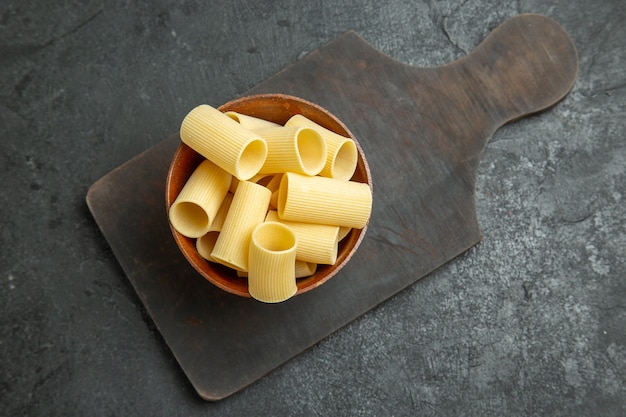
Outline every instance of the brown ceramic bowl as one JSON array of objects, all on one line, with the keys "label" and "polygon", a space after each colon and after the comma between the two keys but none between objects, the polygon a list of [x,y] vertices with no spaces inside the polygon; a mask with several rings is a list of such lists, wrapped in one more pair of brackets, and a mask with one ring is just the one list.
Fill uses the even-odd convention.
[{"label": "brown ceramic bowl", "polygon": [[[332,131],[351,138],[356,142],[359,155],[356,171],[351,180],[372,185],[370,171],[363,150],[356,139],[344,124],[324,108],[300,98],[281,94],[264,94],[244,97],[231,101],[218,108],[222,112],[233,111],[269,120],[283,125],[292,115],[301,114]],[[219,264],[208,262],[197,253],[194,239],[188,238],[180,234],[170,225],[175,240],[183,254],[196,271],[206,279],[223,290],[240,296],[249,297],[247,279],[238,277],[235,271]],[[309,291],[325,283],[342,269],[354,254],[361,242],[367,229],[367,224],[362,230],[353,230],[339,244],[337,260],[334,265],[319,265],[315,274],[309,277],[298,279],[296,295]],[[188,146],[181,142],[171,162],[166,183],[166,207],[168,211],[191,174],[204,158]]]}]

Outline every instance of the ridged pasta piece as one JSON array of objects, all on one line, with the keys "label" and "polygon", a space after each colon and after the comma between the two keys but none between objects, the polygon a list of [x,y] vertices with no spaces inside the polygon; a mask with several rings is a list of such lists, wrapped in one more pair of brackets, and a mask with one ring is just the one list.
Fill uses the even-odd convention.
[{"label": "ridged pasta piece", "polygon": [[366,225],[370,217],[372,205],[372,193],[368,184],[316,176],[312,177],[294,173],[285,173],[282,178],[279,191],[277,209],[279,217],[284,220],[349,227],[360,229]]},{"label": "ridged pasta piece", "polygon": [[352,229],[353,228],[343,226],[339,228],[338,239],[340,241],[344,239],[350,232]]},{"label": "ridged pasta piece", "polygon": [[269,207],[275,210],[277,207],[278,196],[278,192],[283,174],[275,174],[266,187],[272,192],[272,194]]},{"label": "ridged pasta piece", "polygon": [[289,227],[297,237],[298,243],[298,247],[296,253],[296,259],[302,261],[320,264],[327,264],[331,265],[335,263],[337,258],[338,242],[338,235],[339,227],[320,224],[296,222],[280,219],[276,211],[270,209],[265,219],[266,222],[279,222]]},{"label": "ridged pasta piece", "polygon": [[267,155],[267,144],[260,136],[242,126],[237,122],[218,110],[208,105],[200,105],[187,114],[182,123],[180,131],[181,140],[193,149],[239,179],[246,180],[257,174],[264,162]]},{"label": "ridged pasta piece", "polygon": [[290,127],[277,126],[255,130],[267,143],[268,147],[267,157],[259,173],[270,173],[295,172],[307,175],[317,175],[324,168],[327,157],[327,144],[317,130],[307,127],[300,127],[296,126]]},{"label": "ridged pasta piece", "polygon": [[[295,279],[308,277],[312,275],[316,272],[317,268],[317,264],[298,260],[296,258],[295,265]],[[248,272],[240,271],[236,271],[236,276],[243,278],[248,278]]]},{"label": "ridged pasta piece", "polygon": [[356,170],[358,158],[358,152],[356,144],[352,139],[340,135],[322,126],[300,114],[291,117],[285,124],[285,126],[291,126],[308,127],[316,129],[326,141],[327,149],[327,159],[324,167],[319,175],[332,178],[344,180],[350,180]]},{"label": "ridged pasta piece", "polygon": [[234,176],[232,176],[231,185],[230,183],[229,191],[233,194],[234,194],[237,188],[238,182],[239,184],[239,179],[238,179]]},{"label": "ridged pasta piece", "polygon": [[295,262],[297,242],[296,236],[289,227],[277,222],[266,222],[257,226],[252,233],[249,250],[248,286],[251,297],[267,303],[275,303],[284,301],[293,296],[297,291],[295,272]]},{"label": "ridged pasta piece", "polygon": [[243,114],[233,111],[229,111],[224,113],[247,129],[252,130],[263,129],[261,128],[280,126],[279,124],[263,119]]},{"label": "ridged pasta piece", "polygon": [[277,191],[278,191],[282,177],[282,174],[279,173],[272,176],[272,179],[267,183],[266,187],[273,193]]},{"label": "ridged pasta piece", "polygon": [[303,278],[308,277],[312,275],[316,272],[317,268],[317,264],[298,260],[296,260],[295,265],[295,278]]},{"label": "ridged pasta piece", "polygon": [[206,234],[196,239],[196,249],[203,258],[212,262],[215,262],[213,258],[210,256],[219,235],[219,232],[215,231],[211,231]]},{"label": "ridged pasta piece", "polygon": [[272,193],[270,201],[269,208],[276,210],[277,208],[279,191],[277,190]]},{"label": "ridged pasta piece", "polygon": [[[265,173],[258,173],[255,175],[246,181],[248,181],[262,185],[267,187],[267,183],[273,178],[273,174]],[[232,176],[233,179],[230,186],[229,191],[234,194],[237,188],[239,181],[236,177]]]},{"label": "ridged pasta piece", "polygon": [[233,194],[228,191],[222,202],[218,211],[213,220],[209,229],[209,232],[213,231],[217,231],[217,232],[221,231],[223,224],[230,207],[233,198]]},{"label": "ridged pasta piece", "polygon": [[172,226],[182,235],[192,238],[200,237],[209,231],[212,223],[228,190],[231,180],[231,175],[209,160],[204,160],[194,171],[173,203],[170,207],[168,215]]},{"label": "ridged pasta piece", "polygon": [[273,175],[270,173],[259,173],[254,176],[248,180],[248,181],[256,183],[267,187],[267,183],[272,179]]},{"label": "ridged pasta piece", "polygon": [[247,181],[240,181],[232,201],[221,231],[211,255],[215,261],[237,270],[248,271],[248,252],[251,233],[256,226],[264,221],[268,208],[271,193],[266,187]]}]

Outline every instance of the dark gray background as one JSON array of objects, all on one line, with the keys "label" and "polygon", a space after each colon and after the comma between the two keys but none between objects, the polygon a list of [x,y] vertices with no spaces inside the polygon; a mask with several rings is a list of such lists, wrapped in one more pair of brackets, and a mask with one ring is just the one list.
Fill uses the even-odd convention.
[{"label": "dark gray background", "polygon": [[[626,414],[626,184],[625,173],[626,101],[626,1],[523,1],[262,1],[9,1],[0,4],[0,225],[0,415],[29,416],[353,415],[366,416],[587,415],[617,416]],[[351,28],[384,53],[415,66],[439,66],[467,54],[500,22],[525,11],[551,16],[573,36],[580,56],[579,78],[571,93],[551,110],[500,128],[487,146],[477,178],[477,211],[484,239],[482,243],[237,394],[218,403],[206,403],[197,396],[158,333],[87,210],[84,200],[88,186],[111,170],[177,131],[184,115],[198,103],[220,105]]]}]

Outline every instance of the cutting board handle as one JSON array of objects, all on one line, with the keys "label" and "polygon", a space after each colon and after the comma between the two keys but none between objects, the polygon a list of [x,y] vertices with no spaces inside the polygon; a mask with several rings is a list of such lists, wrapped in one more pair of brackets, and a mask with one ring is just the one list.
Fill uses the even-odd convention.
[{"label": "cutting board handle", "polygon": [[554,105],[567,95],[576,81],[578,70],[578,56],[574,43],[566,31],[555,21],[545,16],[533,14],[522,14],[509,19],[496,28],[469,54],[444,66],[433,68],[427,73],[414,67],[412,80],[419,81],[418,104],[420,113],[424,119],[423,126],[434,126],[432,135],[441,143],[446,159],[456,165],[466,165],[474,174],[486,143],[497,129],[506,123],[546,109]]},{"label": "cutting board handle", "polygon": [[499,127],[503,124],[522,117],[548,108],[560,101],[571,89],[576,81],[578,70],[578,55],[573,41],[566,31],[555,21],[545,16],[534,14],[522,14],[506,21],[491,32],[478,47],[466,56],[450,64],[445,70],[463,73],[464,85],[470,85],[479,102],[489,104],[494,123]]}]

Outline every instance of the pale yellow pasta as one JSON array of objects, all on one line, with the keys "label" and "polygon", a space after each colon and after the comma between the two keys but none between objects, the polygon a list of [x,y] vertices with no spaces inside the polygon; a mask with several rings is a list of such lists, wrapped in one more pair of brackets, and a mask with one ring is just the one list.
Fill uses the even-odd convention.
[{"label": "pale yellow pasta", "polygon": [[[270,202],[270,207],[275,209],[276,205],[279,185],[282,174],[257,174],[248,181],[253,182],[266,186],[272,192],[272,196]],[[239,180],[238,181],[234,176],[229,191],[234,194],[235,190],[236,191]]]},{"label": "pale yellow pasta", "polygon": [[194,171],[170,208],[168,215],[172,226],[180,233],[187,237],[196,238],[201,236],[208,232],[213,221],[228,190],[231,180],[231,175],[210,161],[205,159]]},{"label": "pale yellow pasta", "polygon": [[246,271],[248,267],[248,251],[251,233],[258,224],[263,222],[268,208],[271,193],[266,187],[247,181],[240,181],[223,224],[221,231],[211,255],[215,261],[234,269]]},{"label": "pale yellow pasta", "polygon": [[285,126],[291,126],[308,127],[316,129],[326,141],[327,149],[327,159],[324,167],[320,173],[321,176],[344,180],[351,179],[356,169],[358,158],[358,152],[356,144],[352,139],[340,135],[318,124],[302,115],[298,114],[291,117],[285,124]]},{"label": "pale yellow pasta", "polygon": [[287,127],[279,126],[260,129],[255,131],[267,142],[268,148],[267,158],[259,171],[261,173],[270,173],[295,172],[308,175],[317,175],[324,168],[327,157],[327,146],[325,141],[319,133],[314,129],[306,127]]},{"label": "pale yellow pasta", "polygon": [[233,197],[232,193],[228,192],[224,198],[220,207],[211,224],[209,231],[217,231],[217,232],[221,231],[223,224],[232,202]]},{"label": "pale yellow pasta", "polygon": [[258,135],[242,126],[237,122],[218,110],[208,105],[200,105],[187,114],[181,125],[180,136],[182,141],[203,156],[241,180],[246,180],[257,174],[264,162],[267,155],[267,143]]},{"label": "pale yellow pasta", "polygon": [[339,228],[338,240],[340,241],[344,239],[350,232],[352,229],[353,228],[343,226]]},{"label": "pale yellow pasta", "polygon": [[279,124],[263,119],[247,115],[232,111],[227,111],[225,114],[242,125],[244,128],[251,130],[255,130],[267,127],[271,127],[280,126]]},{"label": "pale yellow pasta", "polygon": [[277,190],[272,193],[269,206],[272,209],[276,210],[277,208],[279,191]]},{"label": "pale yellow pasta", "polygon": [[360,229],[366,225],[370,217],[372,205],[372,193],[368,184],[317,176],[312,177],[290,172],[283,175],[279,191],[277,209],[279,217],[284,220],[324,224],[349,227]]},{"label": "pale yellow pasta", "polygon": [[203,236],[199,237],[196,241],[196,249],[201,256],[205,259],[210,261],[215,262],[211,256],[212,251],[219,235],[219,232],[215,231],[211,231]]},{"label": "pale yellow pasta", "polygon": [[[302,278],[312,276],[316,272],[317,268],[317,264],[298,260],[296,258],[295,265],[295,279]],[[243,278],[248,278],[248,272],[240,271],[236,271],[236,276]]]},{"label": "pale yellow pasta", "polygon": [[229,191],[234,194],[237,188],[238,182],[239,184],[239,179],[238,179],[234,176],[232,176],[232,180],[229,189]]},{"label": "pale yellow pasta", "polygon": [[254,176],[248,180],[248,181],[260,184],[266,186],[267,183],[271,180],[272,176],[272,174],[266,173],[259,173]]},{"label": "pale yellow pasta", "polygon": [[266,187],[273,193],[277,191],[278,191],[282,177],[282,174],[277,174],[273,175],[271,180],[267,183]]},{"label": "pale yellow pasta", "polygon": [[295,265],[295,278],[303,278],[308,277],[312,275],[316,272],[317,268],[317,264],[298,260],[296,260]]},{"label": "pale yellow pasta", "polygon": [[298,247],[296,251],[296,259],[302,261],[320,264],[327,264],[331,265],[335,263],[337,258],[338,244],[338,235],[339,227],[320,224],[296,222],[280,219],[276,211],[269,210],[265,220],[267,222],[279,222],[289,227],[296,236],[298,243]]},{"label": "pale yellow pasta", "polygon": [[[261,174],[260,172],[255,175],[246,181],[248,181],[266,186],[266,183],[270,181],[273,176],[272,174],[265,173]],[[230,186],[229,191],[234,194],[237,188],[239,181],[234,175]]]},{"label": "pale yellow pasta", "polygon": [[295,262],[297,242],[297,238],[290,228],[278,222],[266,222],[257,226],[252,233],[249,249],[248,287],[251,296],[261,302],[274,303],[285,301],[297,292],[295,273]]},{"label": "pale yellow pasta", "polygon": [[270,201],[270,205],[269,205],[271,209],[277,209],[278,192],[280,185],[280,183],[282,178],[282,174],[275,174],[272,179],[266,186],[272,193],[272,195]]}]

